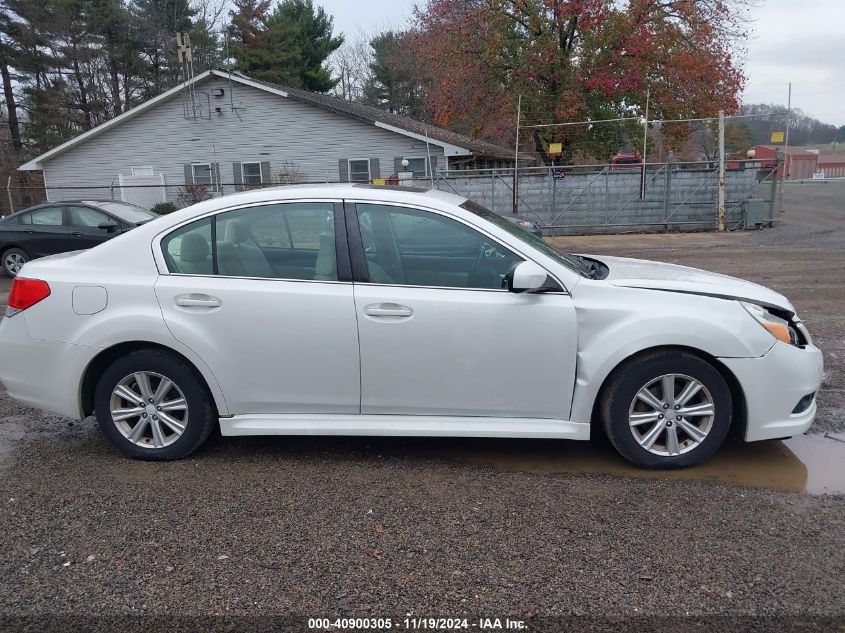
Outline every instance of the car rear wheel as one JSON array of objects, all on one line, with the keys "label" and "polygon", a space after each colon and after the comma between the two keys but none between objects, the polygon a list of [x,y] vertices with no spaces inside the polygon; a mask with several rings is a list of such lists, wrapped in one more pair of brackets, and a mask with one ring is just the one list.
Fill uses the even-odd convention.
[{"label": "car rear wheel", "polygon": [[601,419],[608,438],[621,455],[630,461],[643,467],[668,469],[693,466],[710,457],[723,442],[729,430],[732,414],[731,391],[719,371],[704,359],[683,351],[664,351],[634,359],[617,369],[604,391],[600,409]]},{"label": "car rear wheel", "polygon": [[30,260],[29,255],[21,249],[17,248],[10,248],[3,253],[2,262],[3,272],[10,277],[15,277],[20,271],[24,264]]},{"label": "car rear wheel", "polygon": [[208,437],[217,419],[215,407],[203,381],[194,368],[174,354],[159,350],[148,349],[135,351],[114,362],[101,376],[95,391],[95,413],[101,429],[108,439],[128,457],[147,460],[171,460],[185,457],[201,446]]}]

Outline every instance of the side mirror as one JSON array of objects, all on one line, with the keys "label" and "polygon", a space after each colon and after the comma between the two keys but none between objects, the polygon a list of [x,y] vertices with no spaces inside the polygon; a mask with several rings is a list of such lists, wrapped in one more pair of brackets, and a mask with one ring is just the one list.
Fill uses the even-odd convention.
[{"label": "side mirror", "polygon": [[115,223],[111,222],[105,222],[98,225],[98,229],[104,230],[110,233],[115,232],[119,226]]},{"label": "side mirror", "polygon": [[533,262],[527,261],[523,261],[515,266],[508,275],[507,280],[507,289],[511,292],[523,292],[537,290],[543,287],[546,283],[548,275],[545,269]]}]

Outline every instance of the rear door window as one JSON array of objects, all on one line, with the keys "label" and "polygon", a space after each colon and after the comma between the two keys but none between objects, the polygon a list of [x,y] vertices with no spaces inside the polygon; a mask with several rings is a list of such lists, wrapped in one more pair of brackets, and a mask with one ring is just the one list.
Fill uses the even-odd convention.
[{"label": "rear door window", "polygon": [[63,224],[62,211],[62,207],[47,207],[35,210],[21,217],[20,224],[50,226],[60,226]]}]

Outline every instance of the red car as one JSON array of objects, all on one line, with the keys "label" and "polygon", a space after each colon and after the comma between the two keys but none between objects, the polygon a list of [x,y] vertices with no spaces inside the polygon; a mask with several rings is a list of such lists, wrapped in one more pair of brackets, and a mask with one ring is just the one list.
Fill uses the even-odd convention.
[{"label": "red car", "polygon": [[643,164],[642,156],[638,153],[625,153],[619,152],[611,157],[610,168],[611,171],[615,171],[631,169],[640,169]]}]

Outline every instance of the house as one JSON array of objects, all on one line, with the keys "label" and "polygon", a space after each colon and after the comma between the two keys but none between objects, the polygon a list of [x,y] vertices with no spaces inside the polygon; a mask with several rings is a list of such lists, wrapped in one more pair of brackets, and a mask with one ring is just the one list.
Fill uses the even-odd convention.
[{"label": "house", "polygon": [[254,80],[240,73],[210,70],[86,132],[18,167],[25,171],[42,170],[49,200],[112,197],[150,207],[162,200],[185,204],[196,199],[269,183],[370,181],[388,178],[400,172],[412,172],[415,178],[426,178],[448,169],[505,167],[513,164],[513,151],[370,106]]}]

